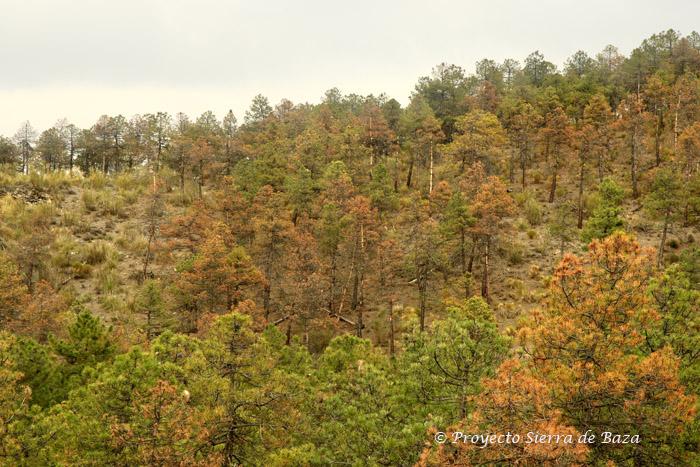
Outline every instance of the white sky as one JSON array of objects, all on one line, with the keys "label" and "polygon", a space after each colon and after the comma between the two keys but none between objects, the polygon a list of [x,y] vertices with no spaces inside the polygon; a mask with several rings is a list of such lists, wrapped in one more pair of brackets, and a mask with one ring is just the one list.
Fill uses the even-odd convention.
[{"label": "white sky", "polygon": [[344,93],[377,94],[384,92],[405,104],[419,76],[428,74],[433,66],[443,61],[458,64],[472,72],[476,61],[482,58],[521,60],[536,48],[558,66],[579,48],[595,56],[606,44],[615,44],[625,54],[651,34],[673,27],[685,34],[700,27],[700,3],[696,0],[607,0],[471,0],[467,1],[425,0],[351,0],[241,1],[235,0],[0,0],[0,134],[12,136],[22,121],[28,120],[41,131],[63,116],[82,127],[90,126],[101,114],[122,115],[160,111],[185,112],[193,117],[210,108],[221,118],[230,107],[240,121],[254,94],[263,93],[274,104],[284,97],[296,102],[318,102],[326,89],[336,86]]}]

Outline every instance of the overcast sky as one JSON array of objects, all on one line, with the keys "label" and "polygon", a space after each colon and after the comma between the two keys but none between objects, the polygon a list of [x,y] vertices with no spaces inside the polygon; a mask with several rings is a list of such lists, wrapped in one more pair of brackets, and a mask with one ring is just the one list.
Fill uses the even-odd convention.
[{"label": "overcast sky", "polygon": [[101,114],[130,115],[161,110],[173,113],[182,111],[194,116],[210,108],[220,117],[231,108],[240,120],[254,95],[262,92],[274,104],[284,97],[296,102],[318,102],[326,89],[337,87],[344,93],[376,94],[384,92],[405,104],[419,76],[428,74],[433,66],[443,61],[458,64],[473,73],[475,61],[487,57],[500,61],[506,58],[522,59],[537,48],[558,67],[579,48],[593,56],[608,44],[616,44],[625,55],[650,34],[673,27],[685,34],[700,27],[700,3],[696,1],[532,0],[404,1],[359,0],[338,2],[329,0],[266,1],[208,0],[0,0],[0,134],[13,135],[21,122],[28,120],[41,131],[63,116],[80,126],[90,126]]}]

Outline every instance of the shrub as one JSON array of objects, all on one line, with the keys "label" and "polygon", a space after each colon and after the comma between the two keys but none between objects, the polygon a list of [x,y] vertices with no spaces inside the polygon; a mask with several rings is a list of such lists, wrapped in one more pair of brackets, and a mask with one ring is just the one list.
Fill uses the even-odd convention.
[{"label": "shrub", "polygon": [[92,190],[84,190],[81,195],[81,200],[86,211],[89,212],[96,211],[98,207],[98,196],[96,192]]},{"label": "shrub", "polygon": [[52,247],[52,254],[51,261],[54,266],[58,268],[68,268],[80,262],[80,259],[78,254],[78,246],[71,236],[61,235],[56,238]]},{"label": "shrub", "polygon": [[70,228],[79,226],[82,222],[82,217],[79,211],[75,210],[62,210],[60,220],[60,226]]},{"label": "shrub", "polygon": [[143,254],[147,246],[147,239],[134,228],[129,228],[115,238],[115,244],[120,248],[127,251],[141,255]]},{"label": "shrub", "polygon": [[520,245],[512,244],[507,251],[507,257],[509,264],[513,265],[517,265],[522,263],[524,258],[524,253],[522,248]]},{"label": "shrub", "polygon": [[81,198],[84,207],[87,212],[98,212],[103,215],[110,215],[122,217],[127,217],[125,206],[124,198],[111,191],[103,191],[99,192],[92,190],[86,190],[82,193]]},{"label": "shrub", "polygon": [[84,263],[91,265],[96,265],[101,264],[110,259],[115,260],[116,253],[110,244],[104,241],[98,240],[84,245],[81,253],[81,257]]},{"label": "shrub", "polygon": [[94,190],[101,190],[105,188],[108,183],[108,177],[101,172],[92,172],[88,177],[83,180],[83,186],[90,188]]},{"label": "shrub", "polygon": [[192,204],[194,197],[189,191],[185,190],[184,193],[179,190],[175,191],[169,198],[169,202],[174,206],[181,207],[186,207]]},{"label": "shrub", "polygon": [[514,194],[513,193],[513,198],[516,204],[520,207],[524,206],[525,202],[529,199],[531,198],[531,192],[529,191],[521,191],[523,192],[518,192]]},{"label": "shrub", "polygon": [[541,224],[542,220],[542,209],[540,205],[532,196],[525,201],[524,206],[524,210],[525,216],[529,223],[534,226]]},{"label": "shrub", "polygon": [[39,222],[46,221],[53,218],[57,215],[57,209],[55,205],[50,203],[43,202],[31,206],[28,210],[30,215],[34,220]]},{"label": "shrub", "polygon": [[101,213],[106,214],[117,216],[123,218],[128,217],[124,208],[124,201],[121,197],[117,196],[109,196],[103,195],[101,201]]},{"label": "shrub", "polygon": [[541,184],[543,179],[543,176],[541,172],[536,170],[531,172],[531,175],[533,183],[537,184]]},{"label": "shrub", "polygon": [[144,182],[139,174],[132,172],[124,173],[117,176],[114,180],[114,185],[121,191],[128,191],[135,190],[142,186]]},{"label": "shrub", "polygon": [[138,199],[140,194],[140,190],[136,189],[131,190],[120,190],[119,195],[123,200],[126,204],[131,205],[135,203]]},{"label": "shrub", "polygon": [[119,288],[120,284],[120,279],[116,271],[112,268],[102,266],[104,267],[100,268],[97,274],[97,287],[100,294],[112,294],[117,292]]},{"label": "shrub", "polygon": [[517,300],[521,298],[525,292],[525,288],[524,283],[522,280],[510,277],[506,279],[505,283],[507,287],[509,297]]},{"label": "shrub", "polygon": [[74,182],[74,177],[62,171],[56,171],[45,173],[33,172],[30,174],[28,179],[29,185],[38,190],[45,191],[55,195],[63,189],[69,188]]}]

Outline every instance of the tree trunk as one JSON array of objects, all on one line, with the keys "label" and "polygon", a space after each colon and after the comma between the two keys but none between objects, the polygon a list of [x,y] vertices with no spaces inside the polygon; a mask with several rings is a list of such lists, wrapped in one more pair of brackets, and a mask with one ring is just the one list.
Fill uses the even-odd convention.
[{"label": "tree trunk", "polygon": [[268,320],[271,310],[271,299],[272,277],[273,253],[275,238],[274,234],[272,237],[272,241],[267,245],[265,253],[265,263],[264,272],[266,280],[263,290],[263,307],[265,320]]},{"label": "tree trunk", "polygon": [[468,397],[466,389],[463,382],[462,392],[460,395],[460,419],[464,420],[467,416],[467,405]]},{"label": "tree trunk", "polygon": [[471,252],[470,250],[470,255],[467,270],[467,272],[472,273],[473,271],[473,265],[476,252],[476,250],[477,242],[475,238],[473,238]]},{"label": "tree trunk", "polygon": [[394,159],[394,167],[393,188],[395,193],[398,193],[399,179],[400,177],[398,167],[398,162],[396,156]]},{"label": "tree trunk", "polygon": [[363,322],[363,311],[361,306],[357,310],[357,326],[356,324],[357,336],[362,339],[364,323]]},{"label": "tree trunk", "polygon": [[390,355],[392,359],[395,358],[395,327],[393,311],[393,300],[389,299],[389,327],[390,335],[389,337],[390,341],[389,343]]},{"label": "tree trunk", "polygon": [[663,230],[657,257],[657,267],[663,267],[664,251],[670,217],[671,209],[667,208],[665,213]]},{"label": "tree trunk", "polygon": [[69,171],[71,175],[73,173],[74,155],[74,147],[72,142],[71,145],[69,153]]},{"label": "tree trunk", "polygon": [[412,153],[407,174],[406,184],[407,188],[411,187],[413,171],[414,167],[414,161],[415,157],[414,157],[413,153]]},{"label": "tree trunk", "polygon": [[464,228],[460,228],[460,256],[461,274],[464,281],[464,285],[465,299],[468,299],[470,291],[469,289],[469,285],[467,282],[467,271],[466,238],[466,233]]},{"label": "tree trunk", "polygon": [[639,195],[638,189],[637,174],[637,130],[636,127],[633,131],[631,143],[631,173],[632,193],[632,197],[636,199]]},{"label": "tree trunk", "polygon": [[333,251],[331,258],[330,279],[329,293],[328,304],[328,308],[330,313],[334,313],[334,302],[336,283],[336,269],[337,267],[336,262],[336,257],[337,251]]},{"label": "tree trunk", "polygon": [[152,310],[149,308],[146,313],[147,323],[146,336],[148,344],[149,343],[151,342],[153,336],[152,327]]},{"label": "tree trunk", "polygon": [[556,166],[555,168],[552,177],[552,179],[549,196],[549,203],[553,203],[554,202],[557,183],[558,168]]},{"label": "tree trunk", "polygon": [[487,302],[490,301],[489,296],[489,261],[490,245],[491,239],[488,235],[485,242],[485,249],[484,254],[482,280],[481,295]]},{"label": "tree trunk", "polygon": [[269,282],[269,275],[268,280],[263,289],[263,305],[264,315],[266,322],[269,318],[270,312],[270,304],[271,288]]},{"label": "tree trunk", "polygon": [[579,181],[578,204],[578,216],[577,225],[578,229],[581,229],[583,224],[583,198],[584,176],[584,169],[585,165],[582,159],[580,164]]},{"label": "tree trunk", "polygon": [[433,187],[434,168],[433,151],[432,141],[431,140],[429,147],[429,193],[432,193]]},{"label": "tree trunk", "polygon": [[199,167],[198,187],[198,192],[200,200],[203,196],[203,186],[204,178],[203,165],[203,161],[200,160]]},{"label": "tree trunk", "polygon": [[674,150],[674,154],[676,153],[677,149],[677,142],[679,134],[678,125],[678,111],[680,104],[680,93],[677,100],[677,102],[674,113],[674,144],[673,148]]},{"label": "tree trunk", "polygon": [[466,274],[467,270],[466,265],[466,233],[464,228],[460,228],[460,255],[461,271],[462,275]]},{"label": "tree trunk", "polygon": [[356,332],[358,337],[362,337],[362,316],[361,307],[359,307],[359,274],[356,267],[353,267],[353,288],[351,300],[351,309],[354,314],[357,314],[357,327]]},{"label": "tree trunk", "polygon": [[[372,127],[372,117],[370,114],[369,119],[369,128],[370,150],[370,170],[372,166],[373,168],[374,162],[374,151]],[[370,181],[372,178],[371,169],[369,175]]]},{"label": "tree trunk", "polygon": [[419,273],[418,283],[420,308],[419,312],[420,316],[420,330],[422,333],[425,329],[425,319],[427,299],[427,271],[422,271],[422,269]]},{"label": "tree trunk", "polygon": [[660,147],[661,133],[663,126],[663,116],[664,115],[660,114],[657,119],[655,131],[655,138],[654,142],[655,146],[655,163],[656,167],[659,167],[661,163]]}]

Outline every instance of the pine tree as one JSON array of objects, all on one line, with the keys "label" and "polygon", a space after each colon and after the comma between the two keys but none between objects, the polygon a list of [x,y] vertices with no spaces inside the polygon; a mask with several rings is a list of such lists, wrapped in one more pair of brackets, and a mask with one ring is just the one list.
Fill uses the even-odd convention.
[{"label": "pine tree", "polygon": [[599,184],[598,191],[599,198],[597,204],[582,230],[581,237],[584,242],[588,242],[593,239],[601,239],[624,227],[624,223],[620,216],[623,191],[612,179],[606,178]]}]

